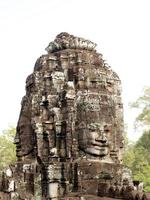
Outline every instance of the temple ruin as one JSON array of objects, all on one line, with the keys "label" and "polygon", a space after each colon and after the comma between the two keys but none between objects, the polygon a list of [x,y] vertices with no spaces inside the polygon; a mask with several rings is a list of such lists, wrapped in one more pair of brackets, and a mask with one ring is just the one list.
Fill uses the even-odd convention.
[{"label": "temple ruin", "polygon": [[134,192],[130,170],[124,167],[122,163],[122,156],[124,147],[123,106],[121,98],[121,82],[118,76],[104,60],[102,54],[97,53],[96,49],[96,44],[88,40],[65,33],[58,34],[55,40],[46,47],[47,54],[43,55],[36,61],[33,73],[26,78],[26,93],[21,102],[21,110],[17,126],[15,139],[17,160],[16,166],[8,168],[3,174],[1,178],[0,192],[0,199],[41,200],[79,200],[124,199],[139,199],[143,200],[149,197],[142,193]]}]

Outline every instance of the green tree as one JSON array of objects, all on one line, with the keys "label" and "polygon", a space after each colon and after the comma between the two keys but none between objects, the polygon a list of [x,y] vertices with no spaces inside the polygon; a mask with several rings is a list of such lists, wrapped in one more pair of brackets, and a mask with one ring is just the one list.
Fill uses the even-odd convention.
[{"label": "green tree", "polygon": [[147,130],[146,132],[145,130],[143,134],[137,142],[136,145],[136,147],[142,147],[148,152],[150,152],[150,130]]},{"label": "green tree", "polygon": [[125,165],[127,165],[132,171],[134,180],[138,180],[144,182],[144,190],[150,192],[150,152],[150,131],[145,131],[143,134],[136,143],[132,143],[127,145],[123,160]]},{"label": "green tree", "polygon": [[135,174],[134,177],[135,180],[140,180],[141,182],[141,179],[144,183],[144,190],[148,192],[150,192],[150,165],[144,165],[146,166],[142,167],[140,172]]},{"label": "green tree", "polygon": [[134,147],[134,151],[135,157],[132,167],[133,175],[134,175],[134,179],[137,180],[144,182],[144,187],[145,191],[149,191],[150,193],[150,157],[148,149],[143,147],[144,141],[142,142],[140,141],[144,138],[145,134],[145,132],[143,135],[138,141]]},{"label": "green tree", "polygon": [[139,113],[136,118],[135,122],[135,126],[138,127],[142,127],[143,133],[142,135],[136,143],[131,145],[128,145],[125,154],[124,159],[124,163],[132,170],[133,174],[133,178],[136,180],[143,181],[144,183],[144,187],[145,191],[149,191],[150,192],[150,146],[150,98],[150,87],[145,87],[143,91],[143,93],[136,101],[131,104],[131,108],[134,108],[139,109]]},{"label": "green tree", "polygon": [[148,126],[149,128],[150,124],[150,87],[145,87],[143,90],[143,92],[141,96],[134,102],[130,104],[131,108],[136,108],[140,110],[140,112],[138,116],[137,116],[135,121],[136,123],[136,125],[144,126]]},{"label": "green tree", "polygon": [[15,145],[13,143],[14,138],[15,134],[16,131],[14,127],[9,127],[8,129],[3,131],[0,135],[0,170],[2,170],[2,169],[10,164],[14,164],[16,160],[16,152]]},{"label": "green tree", "polygon": [[134,144],[132,143],[130,144],[126,144],[125,149],[125,151],[123,157],[123,163],[129,167],[131,169],[132,169],[133,163],[135,159],[134,146]]}]

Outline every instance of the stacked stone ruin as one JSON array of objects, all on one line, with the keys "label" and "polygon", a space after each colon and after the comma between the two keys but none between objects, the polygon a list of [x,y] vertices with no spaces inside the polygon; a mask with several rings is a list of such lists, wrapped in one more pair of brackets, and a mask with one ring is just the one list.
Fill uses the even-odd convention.
[{"label": "stacked stone ruin", "polygon": [[136,197],[137,193],[132,195],[133,188],[131,176],[127,176],[129,170],[124,168],[122,164],[122,156],[124,144],[123,133],[123,106],[121,98],[121,82],[117,74],[107,65],[103,59],[102,54],[97,53],[95,49],[96,44],[88,40],[70,35],[67,33],[60,33],[52,43],[50,43],[46,49],[48,53],[40,57],[36,62],[33,73],[27,77],[26,84],[26,94],[23,98],[21,104],[21,110],[18,122],[16,135],[15,139],[17,160],[16,165],[3,173],[1,184],[1,191],[9,196],[8,199],[43,199],[50,199],[54,200],[59,199],[65,200],[84,199],[103,199],[102,196],[114,198],[128,199],[129,195]]}]

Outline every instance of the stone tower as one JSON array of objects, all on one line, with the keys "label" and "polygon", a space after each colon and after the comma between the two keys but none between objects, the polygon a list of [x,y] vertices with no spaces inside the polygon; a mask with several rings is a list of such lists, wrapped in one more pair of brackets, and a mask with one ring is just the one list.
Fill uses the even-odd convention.
[{"label": "stone tower", "polygon": [[16,137],[15,138],[17,161],[16,169],[14,171],[14,177],[16,177],[16,191],[18,198],[27,199],[55,199],[71,199],[79,199],[87,195],[93,195],[101,200],[100,196],[105,196],[115,198],[124,198],[126,193],[132,190],[129,180],[123,176],[122,154],[123,148],[123,107],[121,99],[121,84],[118,76],[104,61],[101,54],[97,53],[95,49],[96,44],[88,40],[65,33],[58,34],[55,40],[49,44],[46,49],[48,53],[40,57],[36,62],[33,73],[27,77],[26,84],[26,94],[22,99],[20,116],[18,121]]}]

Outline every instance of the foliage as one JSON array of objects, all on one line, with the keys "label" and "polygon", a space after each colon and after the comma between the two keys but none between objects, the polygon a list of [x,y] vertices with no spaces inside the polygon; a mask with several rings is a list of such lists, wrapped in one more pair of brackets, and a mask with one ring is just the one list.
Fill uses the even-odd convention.
[{"label": "foliage", "polygon": [[2,170],[2,169],[10,164],[13,164],[16,160],[16,152],[15,145],[13,143],[14,138],[15,134],[16,131],[14,127],[9,127],[8,129],[3,131],[0,135],[0,170]]},{"label": "foliage", "polygon": [[133,174],[133,178],[134,180],[138,180],[144,182],[144,190],[150,192],[150,153],[149,155],[150,147],[150,131],[145,131],[141,137],[135,144],[133,143],[129,145],[128,146],[123,160],[125,165],[126,165],[132,170]]},{"label": "foliage", "polygon": [[143,91],[142,97],[141,95],[135,102],[131,103],[131,107],[134,108],[136,108],[140,110],[140,112],[136,119],[136,125],[146,126],[150,126],[150,87],[145,87]]},{"label": "foliage", "polygon": [[136,118],[135,123],[136,127],[141,126],[142,130],[146,129],[143,133],[143,134],[136,143],[137,144],[128,145],[127,151],[126,152],[124,156],[124,163],[129,166],[133,173],[133,175],[134,179],[145,182],[144,183],[145,187],[144,186],[145,191],[149,191],[150,192],[150,146],[150,98],[150,87],[145,87],[143,91],[143,93],[136,101],[131,104],[131,107],[134,108],[139,109],[140,112]]},{"label": "foliage", "polygon": [[150,152],[150,130],[146,131],[145,131],[143,135],[141,137],[136,144],[136,147],[142,147],[149,152]]},{"label": "foliage", "polygon": [[144,190],[148,192],[150,192],[150,165],[148,165],[150,164],[146,165],[140,169],[142,170],[140,172],[135,175],[134,176],[135,181],[136,180],[140,180],[141,182],[141,179],[144,183]]},{"label": "foliage", "polygon": [[135,157],[134,151],[134,147],[133,143],[131,144],[126,144],[126,147],[125,152],[123,158],[123,163],[129,167],[131,170],[132,168]]}]

